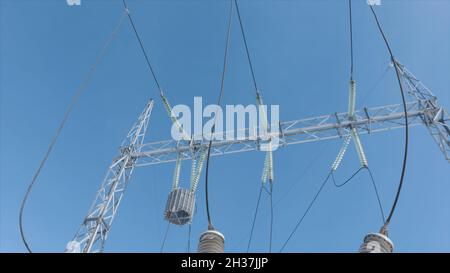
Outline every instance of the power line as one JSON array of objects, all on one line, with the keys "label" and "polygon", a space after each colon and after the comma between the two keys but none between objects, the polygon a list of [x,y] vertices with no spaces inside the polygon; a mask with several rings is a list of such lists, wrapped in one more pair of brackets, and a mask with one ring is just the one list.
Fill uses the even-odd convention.
[{"label": "power line", "polygon": [[257,216],[257,214],[259,207],[261,197],[263,188],[263,184],[261,184],[259,192],[257,201],[256,206],[252,223],[249,239],[247,249],[247,254],[249,251],[253,234],[254,229]]},{"label": "power line", "polygon": [[391,60],[395,68],[397,78],[400,90],[403,105],[405,125],[405,131],[404,154],[403,159],[400,179],[398,187],[394,201],[389,214],[386,220],[384,225],[381,230],[382,234],[387,232],[387,228],[390,222],[397,205],[402,187],[403,185],[406,168],[407,158],[408,153],[409,131],[408,121],[407,110],[406,102],[403,87],[401,81],[397,63],[395,59],[392,51],[388,41],[378,19],[377,15],[372,6],[369,6],[376,21],[377,26],[387,48],[391,58]]},{"label": "power line", "polygon": [[364,166],[362,167],[361,167],[347,179],[347,180],[340,184],[337,184],[334,176],[334,172],[332,172],[332,179],[335,186],[335,187],[339,188],[345,185],[353,179],[361,170],[366,169],[368,172],[371,179],[371,183],[372,183],[377,200],[379,208],[383,223],[385,223],[385,219],[384,211],[380,197],[376,183],[373,177],[373,175],[369,167],[368,166]]},{"label": "power line", "polygon": [[162,243],[160,249],[160,253],[162,253],[164,249],[166,241],[170,226],[170,222],[168,222],[167,225],[164,235]]},{"label": "power line", "polygon": [[379,85],[385,77],[387,74],[387,73],[391,67],[390,61],[389,63],[385,68],[382,73],[377,79],[370,89],[369,88],[365,95],[361,101],[361,104],[364,105],[364,104],[368,98],[372,93],[372,92],[376,90]]},{"label": "power line", "polygon": [[269,253],[273,252],[272,251],[272,247],[273,229],[273,214],[274,216],[273,209],[273,184],[271,180],[270,183],[270,228],[269,235]]},{"label": "power line", "polygon": [[374,179],[371,171],[369,167],[366,167],[367,170],[370,176],[374,189],[376,196],[380,211],[383,223],[386,223],[386,219],[384,214],[384,210],[382,204],[380,196],[378,191],[377,186]]},{"label": "power line", "polygon": [[79,98],[87,89],[92,79],[94,73],[96,69],[105,55],[106,51],[116,35],[122,25],[125,17],[125,13],[123,13],[120,18],[113,31],[99,52],[94,62],[87,73],[84,79],[78,88],[73,96],[67,109],[59,126],[56,131],[51,141],[43,158],[40,163],[38,168],[33,177],[26,191],[20,207],[19,218],[19,225],[20,233],[22,241],[26,248],[29,253],[33,253],[27,241],[24,233],[23,224],[23,215],[24,209],[30,193],[45,164],[51,153],[67,121],[77,102]]},{"label": "power line", "polygon": [[161,94],[163,93],[162,89],[157,78],[154,70],[152,66],[148,55],[147,52],[144,47],[143,43],[135,25],[132,17],[127,5],[126,0],[122,0],[123,5],[132,27],[136,37],[138,41],[142,52],[145,58],[148,67],[151,73],[157,87]]},{"label": "power line", "polygon": [[301,172],[300,176],[291,183],[288,188],[275,203],[274,206],[275,208],[290,192],[294,189],[296,185],[298,185],[296,182],[301,180],[309,171],[317,160],[322,156],[326,149],[329,145],[330,141],[325,144],[321,146],[323,147],[315,154],[313,159],[309,161],[305,168]]},{"label": "power line", "polygon": [[264,185],[265,184],[261,184],[259,192],[255,210],[248,242],[247,249],[247,254],[249,251],[250,247],[254,230],[255,225],[258,211],[263,189],[269,195],[270,205],[270,218],[269,239],[269,251],[270,253],[272,249],[273,227],[273,211],[274,207],[273,202],[273,185],[271,182],[269,191]]},{"label": "power line", "polygon": [[331,172],[331,176],[334,184],[337,188],[341,187],[345,185],[353,179],[359,172],[365,168],[366,167],[360,167],[359,169],[350,176],[350,178],[349,178],[342,183],[341,184],[337,184],[334,176],[334,171]]},{"label": "power line", "polygon": [[[228,22],[227,31],[224,54],[223,65],[221,80],[220,90],[217,105],[218,109],[220,106],[223,95],[224,89],[225,74],[226,75],[228,51],[230,45],[231,27],[232,17],[232,13],[233,9],[232,0],[230,0],[230,8],[228,18],[229,16]],[[215,115],[210,137],[206,162],[205,179],[205,198],[206,208],[208,223],[208,229],[213,229],[210,212],[209,205],[208,176],[209,178],[209,164],[213,135],[215,131],[215,121],[218,115]]]},{"label": "power line", "polygon": [[350,74],[350,79],[353,80],[353,69],[354,65],[353,56],[353,33],[352,14],[352,4],[351,0],[348,0],[349,14],[349,24],[350,42],[351,61]]},{"label": "power line", "polygon": [[257,94],[259,94],[259,90],[257,84],[255,75],[248,47],[245,33],[238,5],[237,0],[234,0],[235,5],[237,12],[239,23],[246,51],[246,53],[249,65],[251,72],[252,77],[255,89]]},{"label": "power line", "polygon": [[191,235],[191,225],[193,224],[189,224],[188,227],[188,236],[187,249],[187,253],[190,253]]},{"label": "power line", "polygon": [[324,187],[328,181],[332,173],[332,171],[331,170],[325,179],[322,183],[319,189],[314,197],[301,217],[285,242],[280,250],[281,253],[296,232],[298,228],[303,221],[310,210],[312,206],[313,206]]}]

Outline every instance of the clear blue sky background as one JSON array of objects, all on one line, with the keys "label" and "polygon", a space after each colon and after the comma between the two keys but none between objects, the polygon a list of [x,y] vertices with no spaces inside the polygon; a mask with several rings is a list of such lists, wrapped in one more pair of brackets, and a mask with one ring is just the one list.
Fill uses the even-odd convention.
[{"label": "clear blue sky background", "polygon": [[[1,97],[0,158],[0,252],[25,252],[19,236],[18,221],[19,206],[26,188],[72,96],[123,11],[120,0],[83,0],[80,7],[68,7],[64,0],[0,0],[0,93]],[[41,252],[61,252],[75,233],[89,208],[102,179],[123,138],[151,96],[157,101],[150,124],[147,142],[170,138],[170,122],[161,104],[128,20],[123,26],[99,67],[87,92],[82,96],[31,195],[25,213],[25,230],[33,250]],[[258,82],[266,104],[279,104],[282,121],[346,110],[349,72],[349,42],[347,1],[241,0],[240,6]],[[218,93],[224,46],[228,0],[158,1],[129,0],[129,6],[162,85],[172,103],[192,105],[194,96],[203,96],[204,104],[215,103]],[[390,227],[390,235],[398,252],[450,252],[450,167],[424,127],[411,128],[410,153],[404,187],[398,207]],[[450,1],[385,0],[377,11],[397,58],[431,89],[446,108],[450,110]],[[365,172],[345,187],[337,189],[329,183],[285,251],[298,252],[356,252],[366,233],[379,230],[381,223],[378,207],[368,176]],[[136,169],[104,250],[108,252],[159,252],[166,224],[163,220],[163,210],[170,187],[174,163]],[[213,158],[211,164],[211,208],[215,226],[226,236],[226,251],[245,251],[259,187],[264,153],[253,152]],[[274,250],[278,251],[320,185],[341,145],[341,140],[292,146],[275,152],[275,186]],[[369,91],[386,68],[389,58],[366,2],[354,0],[355,77],[358,83],[358,107],[400,103],[400,94],[392,69],[373,92]],[[386,210],[393,201],[400,173],[403,142],[403,129],[361,137]],[[234,16],[232,41],[224,100],[228,104],[254,104],[254,92],[237,21]],[[251,251],[268,251],[269,208],[267,195],[263,197]],[[198,237],[207,227],[202,176],[197,198],[198,205],[192,228],[192,249],[196,248]],[[171,226],[165,251],[185,251],[187,243],[187,228]],[[357,155],[351,147],[337,176],[342,180],[358,168]],[[182,175],[182,183],[188,184],[188,162]]]}]

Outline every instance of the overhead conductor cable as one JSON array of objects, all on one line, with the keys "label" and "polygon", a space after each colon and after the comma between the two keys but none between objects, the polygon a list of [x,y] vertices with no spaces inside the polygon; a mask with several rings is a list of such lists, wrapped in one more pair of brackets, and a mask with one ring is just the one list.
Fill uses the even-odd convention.
[{"label": "overhead conductor cable", "polygon": [[[211,131],[206,160],[205,179],[205,200],[207,217],[208,223],[208,227],[206,231],[202,233],[199,239],[198,250],[199,253],[223,253],[225,240],[224,235],[215,229],[212,222],[209,205],[209,187],[208,189],[209,167],[211,150],[212,142],[215,130],[215,124],[217,116],[215,114],[213,125]],[[233,10],[233,4],[232,0],[230,0],[230,5],[228,17],[228,22],[226,38],[225,43],[224,55],[221,79],[220,90],[218,99],[217,103],[217,107],[220,107],[224,91],[225,76],[227,68],[228,52],[230,46],[231,30],[231,26]]]},{"label": "overhead conductor cable", "polygon": [[389,214],[383,227],[381,228],[380,233],[387,235],[388,230],[387,230],[391,220],[396,208],[401,191],[403,185],[406,168],[407,158],[408,153],[409,131],[408,116],[406,103],[405,96],[400,76],[399,66],[394,56],[388,41],[378,19],[377,15],[372,5],[369,6],[374,17],[379,31],[384,41],[392,62],[394,65],[397,79],[401,95],[403,105],[405,124],[405,133],[404,152],[401,171],[400,179],[394,201]]},{"label": "overhead conductor cable", "polygon": [[396,208],[403,185],[406,168],[408,150],[409,132],[409,128],[406,102],[402,82],[400,78],[399,64],[397,63],[390,46],[373,7],[374,3],[368,3],[377,25],[379,31],[382,37],[390,56],[392,64],[394,65],[397,79],[401,95],[403,105],[405,124],[405,139],[403,159],[400,179],[395,198],[388,216],[386,220],[378,233],[370,233],[365,236],[362,244],[359,250],[362,253],[391,253],[394,249],[394,244],[388,237],[388,228],[394,212]]}]

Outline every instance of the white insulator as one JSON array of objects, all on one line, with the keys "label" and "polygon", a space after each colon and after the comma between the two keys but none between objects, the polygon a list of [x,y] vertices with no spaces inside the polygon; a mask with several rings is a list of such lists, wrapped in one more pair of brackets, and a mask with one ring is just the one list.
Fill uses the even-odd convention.
[{"label": "white insulator", "polygon": [[356,82],[353,80],[350,81],[349,93],[348,110],[348,114],[349,118],[353,118],[354,116],[355,109],[356,103]]},{"label": "white insulator", "polygon": [[364,241],[359,250],[360,253],[392,253],[394,248],[393,242],[386,236],[380,233],[369,233],[364,237]]},{"label": "white insulator", "polygon": [[363,167],[367,167],[368,166],[368,162],[363,148],[360,139],[359,134],[358,134],[356,129],[354,128],[353,127],[351,131],[354,141],[355,145],[358,155],[360,162],[360,163]]},{"label": "white insulator", "polygon": [[269,155],[269,162],[268,177],[270,181],[273,181],[274,176],[273,167],[273,154],[271,150],[270,149],[268,153]]},{"label": "white insulator", "polygon": [[206,150],[202,150],[200,154],[198,160],[193,160],[192,168],[191,173],[191,182],[190,189],[195,192],[198,185],[198,184],[203,166],[206,158],[207,153]]},{"label": "white insulator", "polygon": [[224,253],[224,243],[225,239],[223,234],[215,230],[207,230],[200,236],[198,248],[198,253]]},{"label": "white insulator", "polygon": [[197,160],[196,158],[192,158],[191,169],[191,175],[190,179],[191,185],[190,184],[191,189],[194,187],[196,171],[197,169]]},{"label": "white insulator", "polygon": [[165,108],[167,113],[172,120],[173,120],[172,112],[172,108],[169,102],[165,96],[163,94],[162,96],[163,104]]},{"label": "white insulator", "polygon": [[199,161],[197,167],[196,173],[194,179],[193,187],[190,189],[193,191],[197,190],[195,189],[197,188],[201,173],[206,157],[207,153],[206,150],[202,152],[199,158]]},{"label": "white insulator", "polygon": [[340,164],[346,152],[349,145],[351,139],[351,135],[349,134],[344,140],[343,144],[335,160],[332,165],[331,169],[334,171],[336,171]]},{"label": "white insulator", "polygon": [[177,188],[171,191],[171,193],[169,194],[164,215],[166,220],[173,224],[179,225],[183,225],[192,221],[192,219],[195,203],[195,193],[188,189]]},{"label": "white insulator", "polygon": [[263,170],[261,179],[263,184],[264,183],[268,180],[267,179],[269,174],[270,163],[269,162],[270,158],[269,160],[269,155],[270,154],[266,153],[266,157],[265,157]]},{"label": "white insulator", "polygon": [[182,134],[182,138],[189,141],[190,137],[185,131],[179,123],[175,116],[174,116],[172,112],[172,108],[168,100],[163,93],[161,93],[161,97],[163,101],[163,104],[172,122]]},{"label": "white insulator", "polygon": [[367,0],[367,4],[371,6],[377,6],[381,5],[381,0]]}]

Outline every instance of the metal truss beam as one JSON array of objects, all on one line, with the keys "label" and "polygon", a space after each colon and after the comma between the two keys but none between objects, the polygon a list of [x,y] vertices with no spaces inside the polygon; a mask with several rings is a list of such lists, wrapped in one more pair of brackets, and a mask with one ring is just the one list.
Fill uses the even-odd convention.
[{"label": "metal truss beam", "polygon": [[[372,108],[366,108],[356,111],[353,120],[349,120],[346,112],[284,122],[279,123],[280,131],[273,133],[269,133],[271,138],[279,138],[279,144],[281,148],[289,145],[326,140],[345,137],[350,133],[350,128],[356,128],[359,134],[368,134],[390,130],[404,127],[404,112],[401,104],[390,105]],[[183,160],[191,159],[192,151],[199,149],[209,143],[198,141],[183,141],[167,140],[143,144],[141,151],[132,155],[137,159],[136,166],[142,166],[166,163],[176,161],[177,155],[181,154]],[[248,137],[240,140],[214,140],[212,144],[211,156],[215,156],[259,150],[260,140]],[[409,126],[422,124],[422,116],[427,112],[433,110],[427,108],[423,109],[420,102],[409,102],[408,107]]]},{"label": "metal truss beam", "polygon": [[[403,106],[399,104],[369,108],[364,108],[355,112],[354,117],[350,118],[347,113],[335,113],[327,115],[278,123],[279,130],[268,134],[273,139],[278,137],[281,147],[290,145],[345,137],[350,134],[351,128],[355,128],[360,135],[386,131],[405,127]],[[436,97],[410,72],[402,64],[395,62],[400,69],[402,83],[413,101],[407,103],[407,112],[410,127],[417,125],[425,125],[443,153],[446,160],[450,163],[450,115],[438,102]],[[143,166],[174,162],[179,154],[182,160],[191,159],[193,152],[207,145],[208,141],[183,141],[168,140],[143,144],[139,152],[132,155],[136,160],[136,166]],[[214,140],[212,144],[211,156],[217,156],[258,150],[262,140],[249,137],[243,139],[233,140]],[[226,134],[218,131],[217,135]],[[246,130],[248,136],[249,129]]]}]

